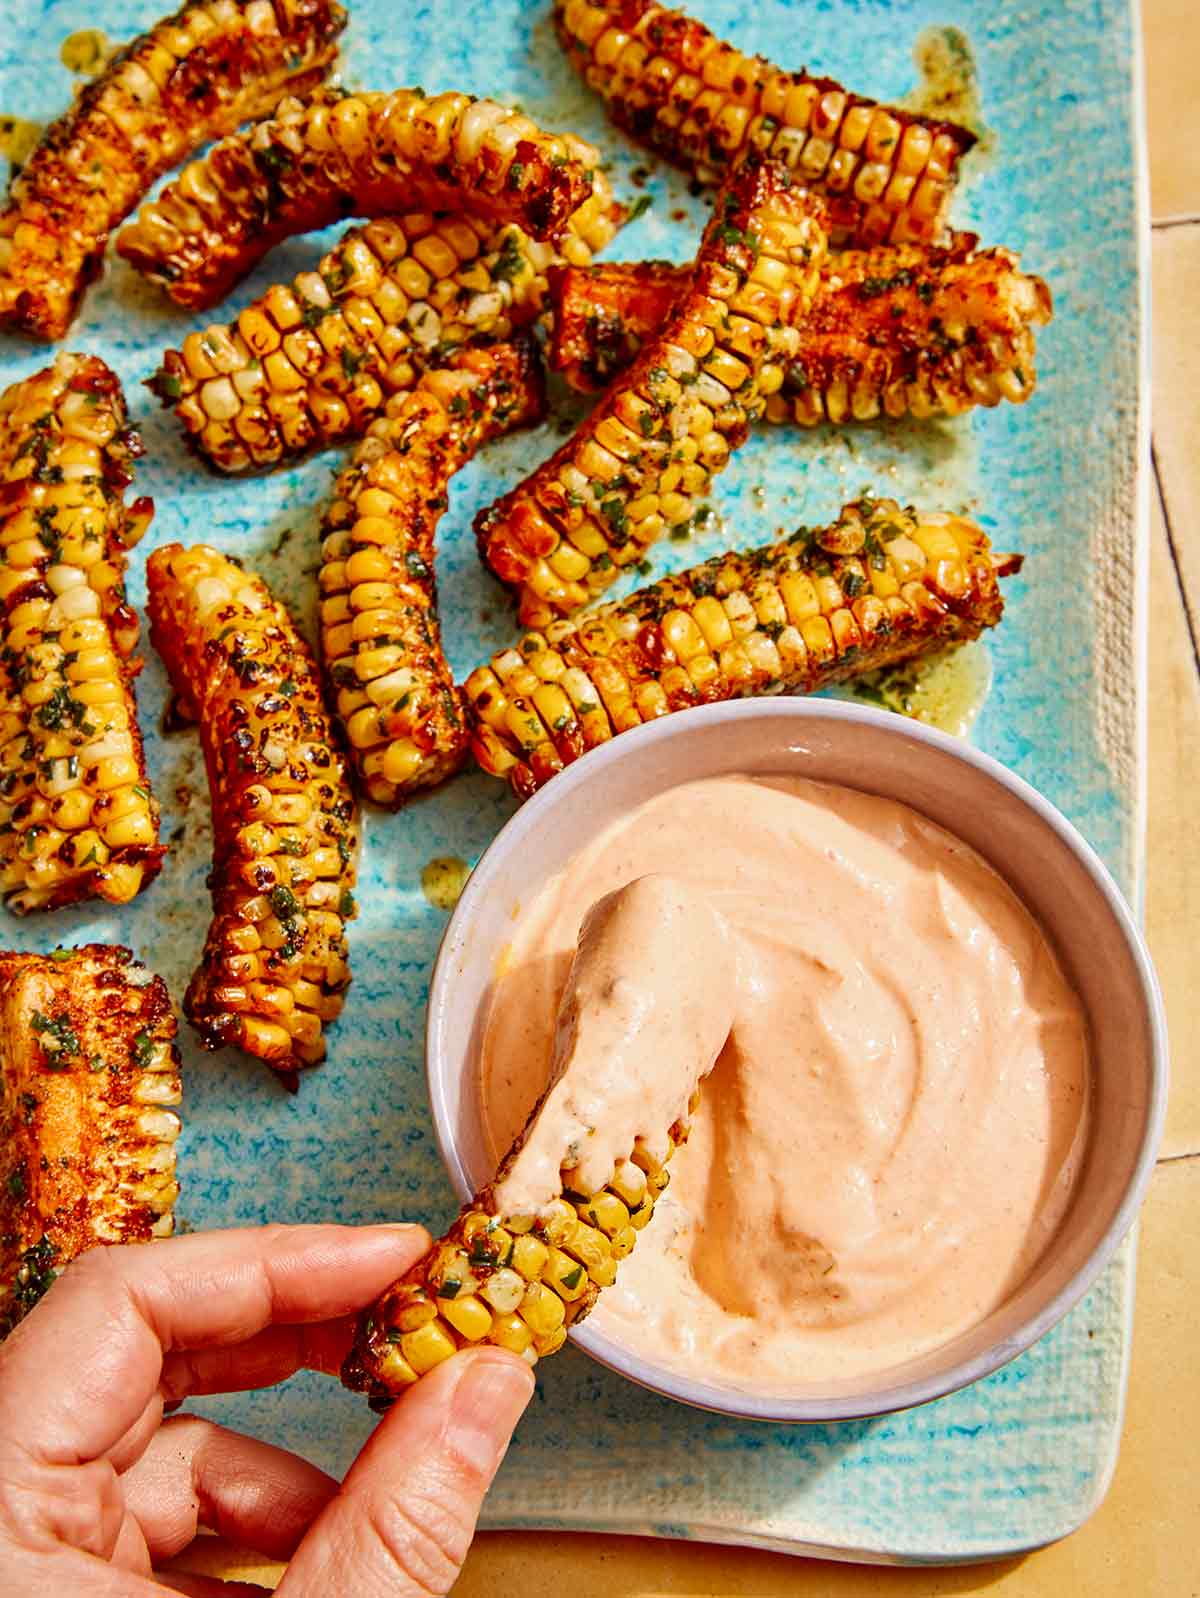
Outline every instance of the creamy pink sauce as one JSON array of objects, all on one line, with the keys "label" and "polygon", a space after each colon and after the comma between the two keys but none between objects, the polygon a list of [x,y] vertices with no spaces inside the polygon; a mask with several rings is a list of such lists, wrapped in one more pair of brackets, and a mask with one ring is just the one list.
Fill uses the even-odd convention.
[{"label": "creamy pink sauce", "polygon": [[[636,1101],[665,1114],[703,1068],[704,1047],[680,1047],[679,1006],[711,1001],[722,983],[733,1029],[703,1087],[689,1142],[673,1159],[671,1184],[592,1322],[656,1363],[729,1385],[785,1391],[882,1370],[931,1350],[976,1323],[1029,1273],[1066,1211],[1085,1147],[1088,1066],[1084,1014],[1033,917],[973,850],[904,806],[877,797],[797,779],[723,778],[683,785],[651,801],[600,835],[521,915],[497,980],[482,1047],[481,1094],[484,1122],[498,1164],[552,1077],[557,1015],[583,922],[596,900],[650,875],[697,892],[729,931],[676,958],[672,940],[609,940],[606,972],[650,995],[620,1065],[620,1103],[628,1110],[632,1072],[641,1084]],[[548,1129],[537,1180],[523,1198],[543,1193],[566,1120]],[[597,1165],[625,1153],[636,1127],[611,1127]],[[606,1125],[606,1105],[590,1097],[581,1124]]]}]

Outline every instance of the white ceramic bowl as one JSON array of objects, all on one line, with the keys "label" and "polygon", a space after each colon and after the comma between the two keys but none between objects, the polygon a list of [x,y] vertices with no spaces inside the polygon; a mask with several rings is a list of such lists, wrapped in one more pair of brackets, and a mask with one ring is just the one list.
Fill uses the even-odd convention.
[{"label": "white ceramic bowl", "polygon": [[479,1044],[498,952],[511,937],[514,914],[597,833],[648,798],[680,783],[717,774],[794,774],[877,793],[909,805],[973,846],[1003,876],[1039,919],[1082,998],[1092,1034],[1092,1132],[1075,1199],[1059,1232],[1025,1284],[981,1323],[929,1355],[865,1378],[784,1396],[695,1379],[664,1369],[587,1322],[572,1333],[573,1341],[603,1364],[657,1392],[726,1414],[777,1421],[826,1421],[884,1413],[933,1399],[983,1377],[1017,1356],[1058,1322],[1091,1286],[1134,1219],[1152,1170],[1166,1105],[1167,1051],[1162,1005],[1150,959],[1128,909],[1101,861],[1070,823],[1031,787],[971,746],[892,714],[837,702],[785,698],[730,703],[683,712],[621,736],[559,775],[509,821],[478,864],[447,928],[432,980],[427,1029],[427,1073],[438,1142],[454,1187],[464,1199],[492,1177],[477,1104]]}]

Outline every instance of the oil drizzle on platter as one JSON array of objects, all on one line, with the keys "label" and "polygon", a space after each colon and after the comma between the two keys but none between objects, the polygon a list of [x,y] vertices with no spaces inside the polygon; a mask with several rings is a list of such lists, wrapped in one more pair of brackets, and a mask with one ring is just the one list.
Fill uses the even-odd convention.
[{"label": "oil drizzle on platter", "polygon": [[454,909],[461,895],[472,868],[465,860],[455,856],[439,856],[429,860],[421,871],[421,888],[426,899],[433,907],[448,912]]},{"label": "oil drizzle on platter", "polygon": [[67,35],[60,48],[60,60],[67,69],[76,75],[87,78],[94,77],[103,69],[112,53],[108,38],[102,31],[95,29],[82,29]]},{"label": "oil drizzle on platter", "polygon": [[25,162],[36,146],[42,134],[42,125],[21,117],[0,113],[0,154],[10,161],[13,177]]},{"label": "oil drizzle on platter", "polygon": [[961,29],[947,24],[926,28],[919,36],[914,47],[914,57],[920,76],[918,86],[900,102],[904,108],[922,115],[954,122],[967,128],[977,136],[979,142],[971,156],[973,162],[990,158],[994,151],[994,133],[983,120],[975,58],[967,37]]},{"label": "oil drizzle on platter", "polygon": [[985,645],[978,640],[920,659],[870,673],[838,690],[837,697],[877,705],[957,736],[967,736],[989,694],[992,678],[991,660]]}]

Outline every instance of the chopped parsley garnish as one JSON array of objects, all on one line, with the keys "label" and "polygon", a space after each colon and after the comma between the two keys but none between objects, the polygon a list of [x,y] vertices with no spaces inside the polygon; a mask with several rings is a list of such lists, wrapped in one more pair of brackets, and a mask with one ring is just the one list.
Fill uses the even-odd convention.
[{"label": "chopped parsley garnish", "polygon": [[270,892],[270,901],[275,914],[281,920],[293,920],[301,914],[301,906],[295,895],[289,888],[281,884],[275,886]]},{"label": "chopped parsley garnish", "polygon": [[65,1069],[70,1057],[80,1053],[81,1045],[66,1013],[50,1018],[37,1010],[33,1010],[30,1025],[41,1037],[47,1065],[54,1069]]},{"label": "chopped parsley garnish", "polygon": [[518,234],[511,231],[505,234],[495,261],[489,266],[489,272],[493,281],[503,280],[511,281],[523,271],[526,265],[526,260],[519,247]]}]

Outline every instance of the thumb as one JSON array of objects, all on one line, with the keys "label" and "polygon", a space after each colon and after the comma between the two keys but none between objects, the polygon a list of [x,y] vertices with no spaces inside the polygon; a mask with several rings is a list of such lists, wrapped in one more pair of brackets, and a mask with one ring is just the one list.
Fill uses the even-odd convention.
[{"label": "thumb", "polygon": [[326,1506],[295,1554],[278,1590],[279,1598],[329,1598],[333,1593],[369,1598],[424,1598],[449,1593],[472,1539],[482,1501],[534,1388],[532,1370],[515,1356],[495,1347],[462,1352],[422,1377],[387,1414],[354,1463],[338,1495]]}]

